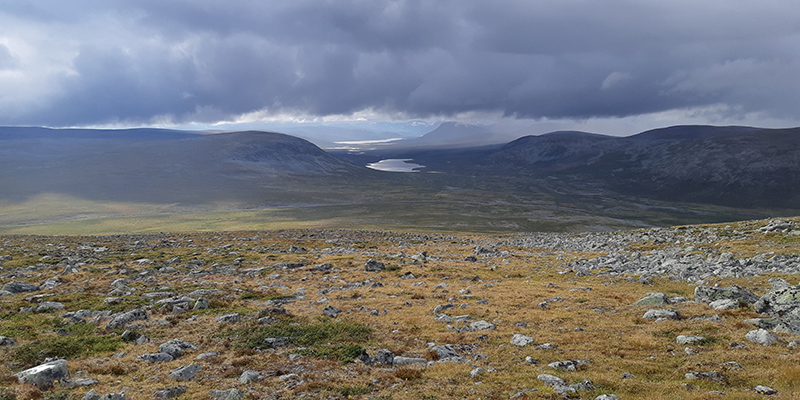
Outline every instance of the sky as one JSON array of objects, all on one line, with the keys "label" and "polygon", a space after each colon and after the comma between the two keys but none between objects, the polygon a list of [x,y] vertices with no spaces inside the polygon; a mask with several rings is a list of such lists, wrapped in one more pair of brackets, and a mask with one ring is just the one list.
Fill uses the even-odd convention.
[{"label": "sky", "polygon": [[800,126],[800,3],[790,0],[672,0],[668,1],[594,0],[394,0],[239,0],[230,2],[202,0],[38,0],[26,1],[0,0],[0,125],[28,125],[58,127],[126,127],[145,126],[207,129],[258,128],[311,124],[358,126],[367,129],[373,125],[426,129],[441,121],[487,124],[542,133],[558,129],[577,129],[612,134],[630,134],[641,130],[679,124],[747,125],[769,127]]}]

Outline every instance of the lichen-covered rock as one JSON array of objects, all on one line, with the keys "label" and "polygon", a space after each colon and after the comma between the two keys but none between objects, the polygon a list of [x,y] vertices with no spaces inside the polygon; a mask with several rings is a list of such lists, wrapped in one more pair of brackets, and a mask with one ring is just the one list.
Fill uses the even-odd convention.
[{"label": "lichen-covered rock", "polygon": [[741,301],[750,304],[755,303],[760,298],[751,292],[738,286],[719,287],[701,286],[695,287],[694,298],[695,302],[709,303],[721,299],[729,299]]},{"label": "lichen-covered rock", "polygon": [[662,318],[667,319],[677,320],[681,319],[681,314],[677,310],[671,309],[651,309],[646,311],[642,318],[647,319],[654,320]]},{"label": "lichen-covered rock", "polygon": [[169,362],[174,360],[174,357],[172,355],[165,353],[162,352],[158,353],[149,353],[141,354],[135,358],[140,361],[153,362]]},{"label": "lichen-covered rock", "polygon": [[160,389],[155,392],[155,397],[164,399],[173,398],[181,395],[187,391],[187,387],[183,386],[179,386],[173,387],[168,388]]},{"label": "lichen-covered rock", "polygon": [[669,304],[670,302],[669,297],[663,293],[656,292],[654,293],[648,293],[647,296],[631,304],[638,307],[643,305],[648,306],[655,306]]},{"label": "lichen-covered rock", "polygon": [[699,344],[705,342],[706,338],[701,336],[689,335],[678,335],[676,339],[676,343],[682,345],[690,345]]},{"label": "lichen-covered rock", "polygon": [[341,313],[343,310],[337,307],[332,306],[328,305],[323,309],[322,314],[325,316],[332,318],[337,318],[339,313]]},{"label": "lichen-covered rock", "polygon": [[780,289],[771,291],[758,299],[753,306],[755,311],[762,314],[766,314],[775,317],[779,317],[800,320],[800,286],[790,286]]},{"label": "lichen-covered rock", "polygon": [[180,358],[187,350],[197,350],[198,348],[194,344],[178,339],[172,339],[160,345],[158,348],[161,353],[165,353],[171,356],[176,359]]},{"label": "lichen-covered rock", "polygon": [[233,389],[221,390],[210,390],[209,393],[211,397],[217,400],[242,400],[244,397],[244,393],[238,389],[232,388]]},{"label": "lichen-covered rock", "polygon": [[779,340],[776,336],[767,331],[763,329],[756,329],[758,330],[753,330],[747,333],[745,337],[751,342],[759,344],[764,346],[768,346]]}]

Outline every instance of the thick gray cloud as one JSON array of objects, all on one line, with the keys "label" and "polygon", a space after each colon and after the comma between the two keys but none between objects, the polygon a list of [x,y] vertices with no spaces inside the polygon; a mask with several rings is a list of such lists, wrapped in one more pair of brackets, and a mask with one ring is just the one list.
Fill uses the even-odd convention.
[{"label": "thick gray cloud", "polygon": [[680,109],[705,110],[711,119],[756,112],[771,118],[795,119],[800,102],[800,5],[787,1],[602,1],[582,0],[488,2],[475,0],[426,1],[422,0],[250,1],[99,1],[38,1],[0,6],[0,24],[8,28],[0,32],[0,124],[88,125],[119,122],[128,124],[213,122],[238,119],[243,114],[317,116],[355,113],[366,110],[388,117],[446,117],[471,112],[501,113],[516,118],[576,119],[631,116]]}]

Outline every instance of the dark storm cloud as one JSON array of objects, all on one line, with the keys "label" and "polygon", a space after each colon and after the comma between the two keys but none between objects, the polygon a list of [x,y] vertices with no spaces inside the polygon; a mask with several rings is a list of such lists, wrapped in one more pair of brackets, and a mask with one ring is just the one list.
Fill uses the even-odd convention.
[{"label": "dark storm cloud", "polygon": [[[118,122],[215,122],[254,112],[320,116],[372,110],[380,114],[413,117],[450,116],[466,112],[497,112],[520,118],[561,118],[622,117],[676,109],[712,107],[720,113],[760,112],[773,117],[793,117],[800,103],[800,14],[794,2],[696,1],[655,2],[639,1],[403,1],[152,1],[77,2],[54,11],[43,5],[0,9],[0,16],[14,24],[36,26],[52,36],[66,35],[66,45],[76,44],[63,71],[46,76],[53,81],[30,114],[0,115],[0,123],[72,125]],[[13,60],[14,40],[4,46],[0,35],[0,67]],[[48,52],[46,39],[37,50]]]}]

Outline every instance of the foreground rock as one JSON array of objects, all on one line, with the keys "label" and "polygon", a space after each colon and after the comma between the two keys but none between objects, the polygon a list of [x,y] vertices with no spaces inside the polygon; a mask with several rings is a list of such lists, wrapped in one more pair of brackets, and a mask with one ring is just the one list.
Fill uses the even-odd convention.
[{"label": "foreground rock", "polygon": [[69,382],[70,377],[67,366],[67,360],[59,359],[42,364],[15,374],[20,383],[26,383],[34,385],[40,390],[45,390],[53,388],[55,382],[65,383]]}]

